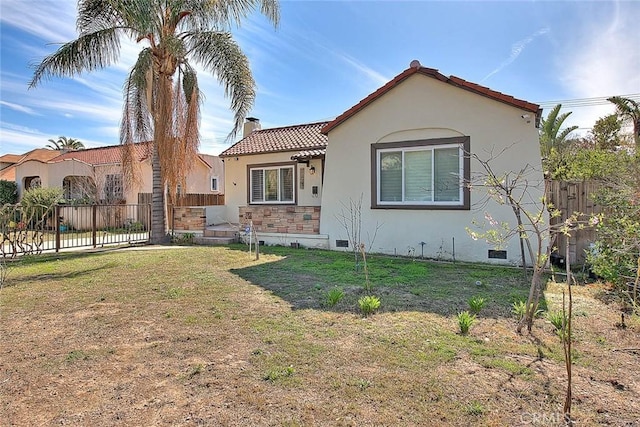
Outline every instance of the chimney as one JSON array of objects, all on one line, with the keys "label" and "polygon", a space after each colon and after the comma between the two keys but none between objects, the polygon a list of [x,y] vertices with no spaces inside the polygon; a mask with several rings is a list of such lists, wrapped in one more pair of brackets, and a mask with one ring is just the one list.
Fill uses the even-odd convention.
[{"label": "chimney", "polygon": [[261,128],[260,122],[258,118],[251,117],[247,117],[243,127],[243,138],[247,137],[249,135],[256,130],[260,130]]}]

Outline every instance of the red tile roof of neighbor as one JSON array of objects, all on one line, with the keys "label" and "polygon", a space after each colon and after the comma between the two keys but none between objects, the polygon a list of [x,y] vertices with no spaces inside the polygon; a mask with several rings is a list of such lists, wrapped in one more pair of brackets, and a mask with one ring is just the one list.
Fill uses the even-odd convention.
[{"label": "red tile roof of neighbor", "polygon": [[[76,160],[93,165],[116,164],[120,163],[122,158],[122,145],[109,146],[87,149],[68,151],[51,160],[50,163],[68,160]],[[151,156],[151,142],[133,144],[138,160],[141,161]]]},{"label": "red tile roof of neighbor", "polygon": [[0,179],[11,181],[15,181],[15,168],[20,164],[32,160],[42,162],[46,162],[49,160],[58,156],[60,152],[48,149],[34,149],[22,155],[15,155],[11,154],[3,155],[0,160],[6,163],[10,163],[10,160],[18,160],[13,162],[13,164],[0,171]]},{"label": "red tile roof of neighbor", "polygon": [[7,154],[0,156],[0,162],[3,163],[17,163],[22,157],[22,155],[10,154]]},{"label": "red tile roof of neighbor", "polygon": [[419,74],[434,78],[441,81],[488,98],[534,113],[536,116],[536,125],[540,119],[542,112],[539,105],[522,100],[513,97],[491,89],[465,80],[455,76],[447,77],[437,71],[439,70],[421,66],[418,61],[412,61],[411,66],[374,92],[327,124],[321,131],[323,134],[327,134],[366,106],[371,103],[414,74]]},{"label": "red tile roof of neighbor", "polygon": [[327,136],[321,133],[321,129],[329,122],[324,122],[304,124],[275,128],[256,130],[236,143],[232,146],[221,153],[219,157],[228,157],[255,154],[294,151],[325,150],[327,143]]}]

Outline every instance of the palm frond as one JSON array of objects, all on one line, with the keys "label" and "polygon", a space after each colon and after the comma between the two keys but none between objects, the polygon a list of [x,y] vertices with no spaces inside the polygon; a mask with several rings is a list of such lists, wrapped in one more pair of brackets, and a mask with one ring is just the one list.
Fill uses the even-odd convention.
[{"label": "palm frond", "polygon": [[31,88],[36,86],[43,78],[53,76],[73,76],[80,73],[106,67],[117,61],[119,57],[120,43],[119,34],[121,30],[112,28],[84,35],[73,41],[64,44],[53,54],[47,57],[37,66],[29,86]]},{"label": "palm frond", "polygon": [[229,28],[232,24],[240,25],[242,19],[246,18],[259,8],[260,12],[270,21],[276,26],[279,24],[280,16],[279,2],[276,0],[214,0],[205,1],[199,0],[177,0],[176,2],[181,3],[183,10],[191,12],[187,19],[191,24],[190,28],[200,30],[222,29]]},{"label": "palm frond", "polygon": [[150,101],[148,75],[152,72],[153,60],[151,49],[147,48],[140,52],[138,59],[131,71],[125,83],[124,96],[123,118],[121,125],[121,143],[140,142],[147,141],[152,138],[153,130],[151,115]]},{"label": "palm frond", "polygon": [[231,108],[234,113],[234,127],[228,137],[233,138],[241,128],[245,117],[252,107],[255,99],[255,82],[252,76],[248,60],[238,45],[232,38],[231,34],[224,32],[209,31],[185,34],[191,57],[208,71],[215,75],[225,91],[225,96],[229,97],[231,102]]}]

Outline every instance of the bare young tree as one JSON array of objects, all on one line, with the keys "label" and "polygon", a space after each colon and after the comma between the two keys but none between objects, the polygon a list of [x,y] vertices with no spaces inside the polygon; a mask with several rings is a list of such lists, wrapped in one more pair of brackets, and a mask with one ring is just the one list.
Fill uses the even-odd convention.
[{"label": "bare young tree", "polygon": [[367,232],[368,245],[365,245],[362,239],[362,208],[363,194],[361,193],[358,200],[349,199],[349,204],[342,203],[343,208],[336,218],[345,230],[347,235],[347,239],[354,255],[354,261],[357,269],[359,265],[359,257],[361,253],[364,255],[365,251],[370,251],[376,238],[378,230],[383,226],[377,222],[372,235]]},{"label": "bare young tree", "polygon": [[[518,324],[517,329],[519,334],[525,326],[531,331],[543,289],[543,275],[548,265],[551,253],[555,250],[555,242],[559,234],[571,235],[573,231],[597,223],[593,218],[586,218],[578,212],[567,214],[563,220],[552,224],[550,219],[562,217],[562,213],[548,200],[548,182],[542,180],[542,174],[529,164],[517,171],[496,171],[493,166],[496,159],[508,149],[504,149],[496,155],[490,154],[486,160],[475,154],[469,154],[481,167],[481,172],[472,178],[471,187],[484,189],[485,195],[478,204],[480,208],[488,208],[491,202],[511,207],[515,218],[515,226],[507,222],[497,223],[489,212],[485,212],[485,218],[489,224],[488,228],[476,222],[479,231],[467,227],[468,232],[474,240],[481,238],[496,246],[501,246],[511,238],[518,236],[532,264],[532,275],[525,315]],[[540,186],[543,186],[543,196],[537,200],[537,196],[540,192]]]}]

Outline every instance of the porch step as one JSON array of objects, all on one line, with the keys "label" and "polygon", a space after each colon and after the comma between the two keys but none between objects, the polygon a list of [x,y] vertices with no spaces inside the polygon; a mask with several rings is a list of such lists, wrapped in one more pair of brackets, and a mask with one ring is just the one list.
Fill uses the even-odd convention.
[{"label": "porch step", "polygon": [[199,236],[194,238],[194,243],[200,245],[226,245],[238,242],[238,237],[199,237]]},{"label": "porch step", "polygon": [[237,239],[239,234],[238,233],[238,226],[230,224],[224,224],[222,225],[210,226],[204,229],[203,234],[204,237],[209,237],[232,238]]}]

